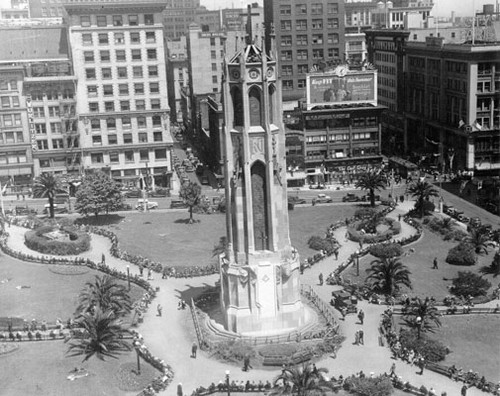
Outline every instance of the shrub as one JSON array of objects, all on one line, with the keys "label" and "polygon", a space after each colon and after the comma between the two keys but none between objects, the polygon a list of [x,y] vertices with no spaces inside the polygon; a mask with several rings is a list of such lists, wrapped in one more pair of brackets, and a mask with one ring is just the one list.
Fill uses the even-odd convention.
[{"label": "shrub", "polygon": [[372,255],[378,258],[388,258],[401,256],[403,252],[401,245],[397,243],[381,243],[370,246],[369,251]]},{"label": "shrub", "polygon": [[347,378],[344,383],[344,389],[351,393],[355,395],[362,396],[388,396],[392,394],[394,390],[391,379],[386,376],[379,376],[374,378],[366,377],[361,378],[361,377],[352,376]]},{"label": "shrub", "polygon": [[211,346],[210,352],[215,358],[220,359],[226,361],[238,362],[239,363],[243,360],[245,356],[254,357],[256,354],[254,348],[246,342],[238,340],[228,340],[219,342]]},{"label": "shrub", "polygon": [[462,297],[473,296],[471,297],[484,296],[487,294],[487,290],[491,287],[491,283],[486,279],[479,275],[468,271],[459,271],[457,278],[454,278],[450,290],[455,295]]},{"label": "shrub", "polygon": [[378,212],[376,209],[367,207],[362,207],[364,208],[357,209],[354,214],[354,217],[357,218],[371,218],[375,216]]},{"label": "shrub", "polygon": [[444,360],[449,351],[448,348],[438,341],[429,337],[427,334],[421,333],[420,338],[418,338],[417,331],[413,329],[411,330],[402,329],[400,333],[400,342],[403,348],[407,348],[409,350],[413,349],[417,353],[421,354],[427,361],[434,362],[438,362]]},{"label": "shrub", "polygon": [[390,239],[401,232],[401,224],[397,221],[391,218],[384,218],[383,220],[379,221],[379,223],[388,225],[389,229],[383,232],[379,232],[376,234],[363,234],[359,231],[362,227],[363,222],[356,222],[351,226],[349,226],[347,230],[349,239],[353,241],[357,242],[361,240],[366,243],[377,243],[384,242]]},{"label": "shrub", "polygon": [[336,245],[334,240],[320,237],[321,236],[311,236],[308,241],[308,245],[311,249],[319,251],[324,250],[327,252],[331,252],[335,249]]},{"label": "shrub", "polygon": [[25,232],[25,243],[27,247],[40,253],[56,255],[75,255],[83,252],[89,250],[90,246],[90,235],[73,227],[62,227],[62,230],[69,234],[69,241],[64,241],[50,240],[43,235],[56,229],[57,228],[49,225],[47,226],[42,226],[32,231]]},{"label": "shrub", "polygon": [[468,234],[464,231],[460,229],[453,229],[446,232],[445,233],[443,239],[446,241],[450,240],[459,241],[463,241],[464,239]]},{"label": "shrub", "polygon": [[445,261],[450,264],[454,265],[467,266],[471,266],[476,264],[476,256],[474,252],[474,248],[471,244],[462,242],[457,245],[449,250],[448,254]]}]

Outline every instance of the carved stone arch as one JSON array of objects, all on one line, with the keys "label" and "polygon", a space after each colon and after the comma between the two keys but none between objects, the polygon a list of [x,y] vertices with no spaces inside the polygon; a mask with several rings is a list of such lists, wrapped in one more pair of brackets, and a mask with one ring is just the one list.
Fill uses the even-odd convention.
[{"label": "carved stone arch", "polygon": [[273,84],[269,84],[268,89],[269,106],[268,104],[269,112],[269,123],[274,124],[276,124],[276,119],[275,121],[276,113],[276,86]]},{"label": "carved stone arch", "polygon": [[244,126],[244,114],[243,101],[243,97],[241,89],[237,86],[233,86],[230,91],[233,107],[233,126]]},{"label": "carved stone arch", "polygon": [[261,87],[254,85],[249,88],[248,92],[249,104],[250,126],[262,126],[263,122],[263,97]]},{"label": "carved stone arch", "polygon": [[267,184],[268,182],[267,178],[266,165],[261,160],[256,160],[251,166],[251,185],[252,203],[253,225],[254,242],[255,250],[268,250],[269,245],[268,214]]}]

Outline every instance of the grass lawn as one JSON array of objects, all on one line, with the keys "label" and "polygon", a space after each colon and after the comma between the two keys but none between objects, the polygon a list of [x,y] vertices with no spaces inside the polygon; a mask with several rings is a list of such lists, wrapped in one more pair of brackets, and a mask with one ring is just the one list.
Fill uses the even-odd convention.
[{"label": "grass lawn", "polygon": [[[193,217],[200,222],[191,225],[184,223],[188,217],[187,212],[177,212],[175,213],[148,213],[139,215],[135,214],[127,216],[117,223],[109,226],[118,236],[121,248],[132,254],[141,255],[170,266],[178,265],[187,266],[195,266],[206,265],[216,260],[212,256],[213,247],[218,244],[221,237],[226,235],[225,220],[225,214],[199,215]],[[353,215],[357,207],[344,205],[338,206],[318,206],[298,207],[289,212],[290,224],[290,235],[293,246],[297,248],[301,257],[306,258],[317,252],[308,248],[307,241],[311,235],[322,235],[329,224]]]},{"label": "grass lawn", "polygon": [[[120,396],[136,395],[138,391],[160,373],[142,361],[141,368],[141,377],[129,372],[136,367],[136,356],[134,351],[121,355],[118,360],[109,358],[104,361],[93,358],[82,364],[82,357],[65,357],[68,345],[61,341],[39,342],[21,343],[18,351],[0,357],[0,380],[1,386],[0,395],[60,395],[83,396],[93,395]],[[119,374],[121,367],[128,371],[130,377],[137,381],[137,386],[134,392],[122,390],[123,376]],[[66,379],[70,371],[76,367],[85,368],[89,373],[88,377],[79,378],[73,381]]]},{"label": "grass lawn", "polygon": [[[418,242],[404,248],[404,252],[408,252],[411,247],[416,251],[408,256],[401,256],[401,262],[407,266],[412,273],[411,279],[413,286],[413,290],[405,290],[403,291],[411,296],[432,296],[441,301],[445,296],[450,294],[447,287],[451,285],[451,279],[456,278],[458,271],[471,271],[478,274],[480,268],[485,265],[489,265],[493,259],[493,254],[479,256],[479,264],[470,267],[451,265],[445,262],[449,249],[458,243],[445,241],[438,235],[432,232],[428,229],[424,227],[424,234]],[[343,276],[354,282],[364,281],[366,277],[366,270],[372,261],[376,259],[374,256],[368,255],[360,260],[360,278],[356,277],[355,268],[351,267],[344,271]],[[432,263],[435,256],[438,259],[439,270],[432,270]],[[493,285],[497,284],[491,275],[485,276]]]},{"label": "grass lawn", "polygon": [[447,365],[455,364],[458,368],[462,367],[466,371],[471,370],[485,376],[488,380],[495,382],[500,381],[500,361],[498,358],[500,351],[500,316],[496,315],[472,315],[468,316],[446,316],[442,318],[442,326],[432,337],[438,339],[445,345],[449,347],[452,352],[448,354],[444,362]]}]

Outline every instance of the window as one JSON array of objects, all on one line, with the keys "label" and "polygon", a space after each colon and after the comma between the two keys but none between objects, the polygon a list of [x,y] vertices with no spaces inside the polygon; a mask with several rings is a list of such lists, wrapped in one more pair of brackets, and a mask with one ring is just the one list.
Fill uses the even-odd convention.
[{"label": "window", "polygon": [[90,21],[90,16],[84,15],[86,16],[80,16],[80,25],[83,27],[89,27],[91,26]]},{"label": "window", "polygon": [[122,127],[125,129],[130,129],[131,127],[131,118],[129,117],[122,117],[121,121],[122,123]]},{"label": "window", "polygon": [[126,60],[126,55],[125,50],[117,50],[116,53],[116,61],[119,62],[125,62]]},{"label": "window", "polygon": [[37,146],[39,150],[48,150],[48,140],[44,140],[46,139],[42,140],[37,140]]},{"label": "window", "polygon": [[132,56],[132,60],[135,61],[140,61],[142,59],[141,54],[141,50],[139,49],[133,49],[131,52]]},{"label": "window", "polygon": [[47,91],[46,94],[48,100],[57,100],[58,98],[58,92],[56,91]]},{"label": "window", "polygon": [[138,128],[146,128],[146,118],[144,117],[137,117],[137,122]]},{"label": "window", "polygon": [[292,29],[292,24],[290,20],[284,20],[280,21],[280,27],[282,31],[291,31]]},{"label": "window", "polygon": [[340,52],[338,48],[328,48],[328,57],[331,58],[338,58],[340,53]]},{"label": "window", "polygon": [[151,109],[160,109],[161,107],[160,99],[151,99]]},{"label": "window", "polygon": [[123,111],[129,111],[130,109],[130,102],[128,101],[120,101],[120,110]]},{"label": "window", "polygon": [[288,36],[289,35],[285,36],[281,36],[281,46],[292,46],[292,36]]},{"label": "window", "polygon": [[23,132],[17,132],[16,135],[17,143],[23,143],[24,141],[24,139]]},{"label": "window", "polygon": [[95,79],[96,79],[96,70],[93,68],[88,68],[90,69],[85,69],[86,74],[86,78],[90,80]]},{"label": "window", "polygon": [[[119,153],[117,152],[110,152],[109,155],[110,163],[119,163]],[[108,141],[109,143],[109,138],[112,136],[108,136]],[[116,135],[114,135],[115,137],[116,139]],[[112,143],[115,144],[117,143]],[[110,142],[109,144],[111,144]]]},{"label": "window", "polygon": [[138,15],[128,15],[128,24],[131,26],[137,26],[138,24]]},{"label": "window", "polygon": [[92,51],[84,51],[84,61],[87,62],[94,62],[94,52]]},{"label": "window", "polygon": [[307,60],[308,58],[308,50],[297,50],[297,59],[300,60]]},{"label": "window", "polygon": [[153,138],[154,142],[162,142],[163,140],[163,136],[162,132],[155,131],[157,132],[153,132]]},{"label": "window", "polygon": [[[34,117],[40,118],[45,116],[44,107],[33,107],[33,113]],[[8,97],[6,97],[7,99],[8,101]]]},{"label": "window", "polygon": [[321,3],[313,3],[311,6],[311,14],[314,15],[322,15],[323,13],[323,4]]},{"label": "window", "polygon": [[307,14],[307,4],[296,4],[296,14],[303,15],[303,14]]},{"label": "window", "polygon": [[117,70],[117,74],[118,78],[122,79],[123,78],[127,78],[127,68],[125,67],[118,67]]},{"label": "window", "polygon": [[338,12],[338,4],[336,3],[328,3],[327,6],[327,13],[330,14],[337,14]]},{"label": "window", "polygon": [[124,34],[122,33],[116,33],[115,31],[114,36],[114,43],[117,44],[124,44],[125,42],[124,38]]},{"label": "window", "polygon": [[155,32],[146,32],[146,43],[155,43],[156,41],[156,36]]},{"label": "window", "polygon": [[297,20],[296,23],[296,30],[298,31],[302,31],[307,30],[307,20]]},{"label": "window", "polygon": [[337,18],[329,18],[327,21],[327,28],[332,29],[338,29],[339,27],[339,19]]},{"label": "window", "polygon": [[155,94],[159,93],[159,83],[150,83],[150,92],[151,94]]},{"label": "window", "polygon": [[103,85],[103,95],[106,96],[112,96],[113,94],[113,85]]},{"label": "window", "polygon": [[123,24],[123,19],[121,15],[113,15],[112,20],[113,18],[113,26],[122,26]]},{"label": "window", "polygon": [[312,22],[312,29],[323,29],[323,20],[321,19],[313,19]]},{"label": "window", "polygon": [[147,133],[145,132],[140,132],[138,135],[139,142],[142,143],[147,143],[148,139],[147,138]]},{"label": "window", "polygon": [[104,102],[105,106],[105,111],[114,111],[114,102],[112,101],[107,101],[109,102]]},{"label": "window", "polygon": [[166,153],[166,149],[156,149],[155,152],[155,159],[166,159],[167,157]]},{"label": "window", "polygon": [[145,110],[145,100],[136,100],[136,110]]},{"label": "window", "polygon": [[111,129],[116,129],[116,119],[114,118],[107,118],[106,121],[106,126],[108,130]]},{"label": "window", "polygon": [[300,74],[304,74],[308,73],[309,67],[307,64],[302,64],[298,65],[298,73]]},{"label": "window", "polygon": [[282,76],[291,76],[293,73],[293,69],[292,65],[283,65],[281,69],[282,69]]},{"label": "window", "polygon": [[[36,134],[45,134],[47,133],[46,124],[44,123],[38,123],[40,124],[35,124],[35,128]],[[4,118],[4,123],[5,121],[5,116]],[[7,126],[8,126],[6,122],[5,124]]]},{"label": "window", "polygon": [[142,66],[134,66],[133,69],[133,77],[136,78],[142,78],[143,76],[143,71]]},{"label": "window", "polygon": [[157,58],[157,54],[156,49],[147,49],[147,59],[150,60],[156,60]]},{"label": "window", "polygon": [[85,34],[82,34],[82,44],[85,45],[92,45],[93,41],[92,38],[92,34],[87,33],[83,33]]},{"label": "window", "polygon": [[312,58],[316,60],[323,59],[324,56],[323,49],[313,49],[312,54]]},{"label": "window", "polygon": [[101,62],[110,62],[110,51],[106,51],[108,50],[104,51],[100,51],[100,56]]},{"label": "window", "polygon": [[144,21],[145,25],[153,25],[154,23],[154,15],[152,14],[145,14],[144,17]]},{"label": "window", "polygon": [[216,41],[215,38],[210,38],[210,46],[214,46],[216,45]]},{"label": "window", "polygon": [[216,52],[217,51],[213,50],[211,52],[211,59],[216,59],[217,55],[216,56]]},{"label": "window", "polygon": [[292,60],[292,51],[290,50],[284,50],[286,51],[281,51],[281,60]]},{"label": "window", "polygon": [[123,140],[124,144],[133,144],[133,137],[131,133],[126,133],[124,134],[123,135]]},{"label": "window", "polygon": [[[108,136],[108,143],[109,145],[113,145],[118,144],[118,142],[117,135],[111,134],[109,135]],[[112,154],[116,154],[116,161],[111,161],[114,162],[118,162],[118,153],[114,153]]]},{"label": "window", "polygon": [[328,36],[328,44],[335,44],[339,43],[339,35],[336,33],[329,33]]},{"label": "window", "polygon": [[107,25],[107,17],[104,15],[98,15],[97,17],[96,15],[97,26],[100,27],[106,27]]},{"label": "window", "polygon": [[306,35],[298,35],[296,36],[297,40],[297,45],[308,45],[308,36]]},{"label": "window", "polygon": [[131,43],[135,44],[140,43],[140,34],[136,32],[132,33],[130,33],[130,39]]},{"label": "window", "polygon": [[140,161],[149,161],[149,150],[139,150]]},{"label": "window", "polygon": [[302,89],[306,87],[306,80],[304,79],[299,79],[298,82],[297,87],[300,89]]},{"label": "window", "polygon": [[323,35],[321,34],[313,34],[312,37],[312,43],[315,44],[323,44]]},{"label": "window", "polygon": [[7,90],[9,89],[8,82],[5,80],[0,80],[0,90]]},{"label": "window", "polygon": [[132,151],[125,151],[124,154],[125,158],[125,162],[134,162],[134,152]]},{"label": "window", "polygon": [[98,34],[98,41],[99,45],[107,45],[109,42],[108,34],[106,33],[102,33]]},{"label": "window", "polygon": [[151,77],[158,77],[158,67],[156,66],[148,66],[148,76]]},{"label": "window", "polygon": [[50,123],[50,129],[53,134],[60,134],[62,132],[61,123]]},{"label": "window", "polygon": [[14,125],[18,126],[22,125],[21,115],[19,114],[14,114]]},{"label": "window", "polygon": [[105,79],[111,79],[112,77],[111,68],[102,68],[101,70],[102,78]]},{"label": "window", "polygon": [[91,162],[92,164],[103,163],[103,154],[101,153],[94,153],[92,154],[91,155]]},{"label": "window", "polygon": [[128,84],[120,84],[118,85],[119,89],[119,95],[128,95],[129,93],[129,89]]},{"label": "window", "polygon": [[49,112],[49,116],[52,117],[58,117],[60,114],[60,108],[57,106],[51,106],[48,108]]},{"label": "window", "polygon": [[91,119],[91,128],[93,131],[97,131],[101,129],[100,119],[96,118],[92,118],[94,119]]},{"label": "window", "polygon": [[102,137],[99,135],[94,135],[96,136],[92,136],[92,145],[95,146],[101,146],[102,144]]},{"label": "window", "polygon": [[280,15],[291,15],[291,5],[280,5]]},{"label": "window", "polygon": [[99,112],[99,103],[95,102],[89,102],[89,112]]},{"label": "window", "polygon": [[156,115],[152,117],[153,128],[154,127],[160,127],[162,126],[161,117],[158,115]]},{"label": "window", "polygon": [[144,84],[142,83],[134,83],[134,90],[135,94],[139,95],[143,95],[144,93]]},{"label": "window", "polygon": [[4,127],[5,126],[11,126],[13,125],[12,120],[12,115],[8,114],[7,114],[3,116]]},{"label": "window", "polygon": [[74,95],[74,91],[71,89],[64,89],[62,95],[63,99],[73,99]]}]

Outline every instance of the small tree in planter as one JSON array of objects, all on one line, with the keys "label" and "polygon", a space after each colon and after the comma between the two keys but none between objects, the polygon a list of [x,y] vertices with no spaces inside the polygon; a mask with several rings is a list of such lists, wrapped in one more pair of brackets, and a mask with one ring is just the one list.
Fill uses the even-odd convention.
[{"label": "small tree in planter", "polygon": [[476,274],[469,271],[459,271],[457,278],[454,278],[452,282],[452,287],[449,289],[452,293],[460,297],[466,297],[470,296],[474,297],[481,296],[485,296],[488,290],[491,286],[490,282],[481,276]]},{"label": "small tree in planter", "polygon": [[421,332],[434,332],[436,328],[441,326],[441,322],[439,318],[440,314],[433,301],[428,297],[423,300],[419,298],[413,299],[408,309],[408,311],[404,318],[404,320],[408,326],[417,330],[417,337],[419,340],[421,336]]}]

